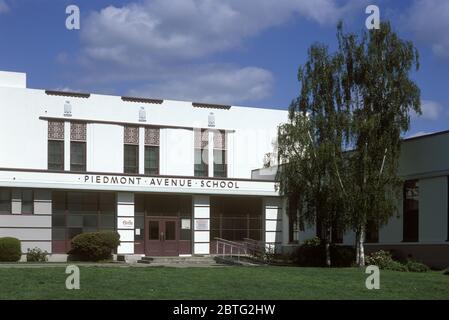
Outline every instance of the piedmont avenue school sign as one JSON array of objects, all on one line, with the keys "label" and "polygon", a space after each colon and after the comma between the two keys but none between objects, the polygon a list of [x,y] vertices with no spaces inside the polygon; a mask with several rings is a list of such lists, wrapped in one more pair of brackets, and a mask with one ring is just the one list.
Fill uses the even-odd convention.
[{"label": "piedmont avenue school sign", "polygon": [[98,174],[62,172],[50,172],[43,170],[30,170],[10,169],[4,170],[0,169],[0,187],[46,188],[51,189],[98,190],[113,191],[146,192],[157,192],[180,193],[203,194],[253,195],[258,196],[279,196],[275,182],[244,179],[219,179],[171,176],[137,176],[114,174]]},{"label": "piedmont avenue school sign", "polygon": [[138,185],[173,187],[185,187],[189,188],[193,187],[226,189],[239,189],[239,182],[235,181],[194,179],[188,178],[154,178],[119,176],[84,175],[84,182],[121,185]]}]

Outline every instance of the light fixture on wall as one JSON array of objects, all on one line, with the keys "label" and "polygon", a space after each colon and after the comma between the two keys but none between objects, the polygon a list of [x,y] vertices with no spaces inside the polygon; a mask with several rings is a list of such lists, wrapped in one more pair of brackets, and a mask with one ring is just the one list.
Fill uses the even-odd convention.
[{"label": "light fixture on wall", "polygon": [[139,114],[139,122],[146,122],[146,111],[144,107],[140,107]]},{"label": "light fixture on wall", "polygon": [[208,117],[208,127],[215,127],[215,116],[213,112],[211,112]]},{"label": "light fixture on wall", "polygon": [[70,101],[65,101],[64,108],[64,116],[67,117],[71,117],[72,115],[72,107]]}]

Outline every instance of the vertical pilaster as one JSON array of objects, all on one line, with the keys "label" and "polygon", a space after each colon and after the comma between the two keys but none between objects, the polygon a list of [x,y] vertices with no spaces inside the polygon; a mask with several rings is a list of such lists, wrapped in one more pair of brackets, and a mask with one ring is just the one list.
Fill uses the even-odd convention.
[{"label": "vertical pilaster", "polygon": [[234,136],[235,136],[234,132],[230,131],[226,132],[226,155],[227,173],[227,177],[229,178],[233,178],[235,177],[234,170]]},{"label": "vertical pilaster", "polygon": [[144,127],[140,127],[139,130],[139,147],[138,145],[139,153],[139,160],[138,158],[139,166],[139,174],[144,174],[145,172],[145,129]]},{"label": "vertical pilaster", "polygon": [[278,197],[279,198],[264,198],[263,205],[264,210],[265,226],[265,241],[268,247],[274,248],[275,250],[279,250],[282,243],[282,198]]},{"label": "vertical pilaster", "polygon": [[71,138],[70,131],[71,133],[70,123],[69,121],[65,121],[64,124],[64,170],[66,171],[70,171],[70,146]]},{"label": "vertical pilaster", "polygon": [[134,193],[124,192],[117,192],[117,231],[120,235],[120,244],[117,250],[117,254],[134,254],[134,231],[135,227],[134,208]]},{"label": "vertical pilaster", "polygon": [[213,177],[214,175],[214,168],[213,166],[214,162],[213,155],[214,143],[213,139],[214,139],[213,135],[213,131],[208,130],[208,175],[209,177]]},{"label": "vertical pilaster", "polygon": [[194,225],[193,227],[194,233],[193,235],[194,243],[193,254],[210,254],[210,196],[200,196],[195,195],[193,198],[193,206]]}]

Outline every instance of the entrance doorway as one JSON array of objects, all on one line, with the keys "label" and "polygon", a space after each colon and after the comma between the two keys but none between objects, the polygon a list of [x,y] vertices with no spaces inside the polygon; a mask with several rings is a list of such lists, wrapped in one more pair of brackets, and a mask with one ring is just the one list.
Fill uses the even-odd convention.
[{"label": "entrance doorway", "polygon": [[145,254],[148,256],[176,256],[180,253],[178,252],[179,244],[179,217],[146,217],[145,248]]}]

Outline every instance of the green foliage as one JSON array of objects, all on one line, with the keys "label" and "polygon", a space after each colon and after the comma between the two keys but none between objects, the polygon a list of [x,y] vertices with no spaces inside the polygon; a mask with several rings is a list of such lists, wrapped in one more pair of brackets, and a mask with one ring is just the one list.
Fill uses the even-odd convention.
[{"label": "green foliage", "polygon": [[430,270],[430,268],[424,264],[413,260],[408,260],[406,264],[403,264],[397,261],[393,260],[390,252],[380,250],[371,254],[366,257],[366,261],[368,265],[377,265],[380,269],[396,271],[400,271],[407,272],[405,271],[414,272],[426,272]]},{"label": "green foliage", "polygon": [[321,239],[318,237],[314,237],[309,239],[304,240],[303,245],[315,246],[319,246],[321,243]]},{"label": "green foliage", "polygon": [[[317,238],[313,238],[306,242],[306,241],[293,252],[291,259],[296,265],[304,267],[322,267],[326,266],[326,256],[325,247]],[[349,246],[335,245],[330,245],[330,252],[332,264],[330,265],[333,267],[349,267],[353,265],[355,256],[355,252],[353,248]]]},{"label": "green foliage", "polygon": [[92,261],[97,261],[110,259],[113,252],[117,247],[120,243],[120,235],[116,232],[95,232],[91,233],[85,233],[78,235],[72,239],[71,245],[71,249],[69,252],[71,260]]},{"label": "green foliage", "polygon": [[420,113],[420,90],[410,77],[411,72],[419,67],[417,51],[411,42],[400,39],[388,23],[381,23],[380,29],[367,31],[360,37],[354,34],[345,34],[339,24],[337,36],[339,47],[335,53],[330,53],[326,45],[316,44],[310,48],[307,61],[298,71],[300,86],[299,97],[290,104],[288,122],[279,127],[278,138],[278,155],[281,166],[277,174],[280,192],[290,198],[289,205],[295,209],[287,211],[298,215],[302,223],[315,224],[319,220],[325,233],[323,240],[329,244],[331,240],[331,229],[336,228],[342,232],[348,229],[355,231],[358,247],[363,245],[366,225],[371,222],[378,226],[384,225],[396,211],[395,200],[400,191],[401,179],[397,176],[402,133],[409,129],[411,112]]},{"label": "green foliage", "polygon": [[10,237],[3,237],[5,238],[0,238],[0,261],[3,262],[16,262],[20,260],[21,256],[21,247],[20,240],[16,238]]},{"label": "green foliage", "polygon": [[430,268],[426,265],[422,263],[416,261],[410,260],[408,260],[405,266],[409,272],[426,272],[430,271]]},{"label": "green foliage", "polygon": [[27,250],[27,254],[26,256],[27,262],[45,262],[49,259],[47,259],[48,253],[47,251],[44,251],[39,248],[35,247],[34,249],[29,249]]},{"label": "green foliage", "polygon": [[374,265],[380,268],[381,269],[387,269],[388,267],[394,260],[393,260],[390,252],[382,250],[381,250],[374,252],[367,256],[366,257],[366,264],[369,265]]},{"label": "green foliage", "polygon": [[449,268],[446,268],[443,272],[444,275],[449,275]]}]

